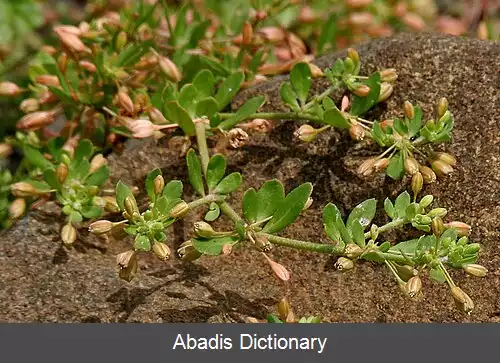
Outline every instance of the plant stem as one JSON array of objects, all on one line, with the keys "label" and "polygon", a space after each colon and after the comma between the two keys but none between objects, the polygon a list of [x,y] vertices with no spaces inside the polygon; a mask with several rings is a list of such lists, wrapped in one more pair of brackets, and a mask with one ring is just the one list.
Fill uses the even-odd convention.
[{"label": "plant stem", "polygon": [[[378,232],[381,233],[404,225],[405,223],[405,219],[401,218],[398,218],[378,228]],[[365,233],[365,238],[369,238],[371,237],[371,233],[370,231]]]},{"label": "plant stem", "polygon": [[329,254],[338,255],[342,255],[344,248],[342,247],[337,247],[333,245],[329,244],[325,244],[309,242],[291,239],[283,237],[276,236],[271,234],[263,233],[258,233],[258,235],[262,235],[266,237],[273,244],[277,245],[296,249]]},{"label": "plant stem", "polygon": [[242,219],[238,214],[227,202],[223,201],[222,203],[219,203],[219,206],[222,212],[228,216],[234,223],[238,223],[238,222],[242,221]]},{"label": "plant stem", "polygon": [[[255,113],[248,116],[239,121],[241,122],[258,118],[266,119],[271,120],[306,120],[318,122],[322,122],[322,119],[311,115],[304,114],[298,113],[291,112],[287,113]],[[218,113],[222,120],[232,117],[235,114],[231,113]]]},{"label": "plant stem", "polygon": [[214,202],[223,202],[225,197],[212,194],[210,194],[204,197],[193,201],[189,203],[188,204],[189,209],[192,209],[202,205],[207,204]]},{"label": "plant stem", "polygon": [[205,122],[197,122],[195,125],[195,129],[198,147],[199,152],[200,154],[202,167],[204,175],[206,176],[209,160],[209,153],[206,139],[205,126]]}]

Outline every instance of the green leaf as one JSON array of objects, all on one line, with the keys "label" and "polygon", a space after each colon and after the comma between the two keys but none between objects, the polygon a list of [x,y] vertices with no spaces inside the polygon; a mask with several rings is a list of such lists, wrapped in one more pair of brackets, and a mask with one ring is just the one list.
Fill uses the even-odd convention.
[{"label": "green leaf", "polygon": [[181,181],[175,180],[173,180],[168,183],[167,184],[164,189],[162,195],[166,197],[167,199],[171,200],[180,199],[182,195],[183,191],[183,185]]},{"label": "green leaf", "polygon": [[70,222],[73,223],[78,223],[82,222],[83,219],[82,214],[77,211],[72,210],[70,214]]},{"label": "green leaf", "polygon": [[292,69],[290,74],[290,78],[291,84],[298,98],[302,105],[306,103],[308,96],[311,84],[311,72],[309,66],[305,63],[297,63]]},{"label": "green leaf", "polygon": [[400,119],[395,118],[394,121],[393,126],[396,131],[399,135],[404,136],[408,134],[408,128],[404,122]]},{"label": "green leaf", "polygon": [[441,270],[437,269],[431,269],[429,273],[429,277],[435,281],[442,283],[446,282],[446,280],[445,276]]},{"label": "green leaf", "polygon": [[234,172],[225,177],[217,186],[214,190],[215,195],[216,194],[228,194],[234,191],[241,185],[242,181],[242,177],[240,173],[236,172]]},{"label": "green leaf", "polygon": [[280,88],[280,96],[283,102],[290,107],[293,111],[297,112],[301,109],[297,101],[297,96],[293,90],[291,84],[287,82],[283,82]]},{"label": "green leaf", "polygon": [[283,323],[276,315],[272,314],[271,314],[267,316],[267,322],[270,323]]},{"label": "green leaf", "polygon": [[69,178],[83,179],[86,178],[90,170],[90,162],[86,159],[79,159],[81,160],[74,159],[70,165],[68,177]]},{"label": "green leaf", "polygon": [[370,87],[370,93],[366,97],[362,97],[355,95],[353,97],[350,113],[354,116],[360,116],[365,113],[374,106],[377,102],[380,92],[380,75],[377,71],[369,77],[370,78],[363,83]]},{"label": "green leaf", "polygon": [[348,218],[346,225],[347,228],[351,228],[355,220],[359,221],[363,228],[363,230],[367,228],[370,224],[372,220],[375,215],[377,203],[377,199],[368,199],[361,203],[356,206],[351,212]]},{"label": "green leaf", "polygon": [[355,220],[351,222],[349,226],[354,243],[361,247],[365,247],[364,227],[361,223],[359,219],[355,219]]},{"label": "green leaf", "polygon": [[192,83],[201,94],[207,97],[212,96],[213,92],[216,81],[211,71],[207,69],[204,69],[197,73]]},{"label": "green leaf", "polygon": [[419,132],[421,127],[422,127],[422,110],[419,106],[415,106],[414,109],[414,116],[412,120],[410,120],[409,135],[411,137],[415,136]]},{"label": "green leaf", "polygon": [[254,188],[250,188],[245,192],[243,197],[242,204],[243,213],[245,218],[249,223],[253,223],[257,221],[258,205],[259,201],[257,193]]},{"label": "green leaf", "polygon": [[336,221],[339,217],[341,219],[340,213],[337,207],[333,203],[328,203],[325,207],[323,211],[323,223],[325,232],[331,241],[340,242],[342,239],[339,229],[337,228]]},{"label": "green leaf", "polygon": [[231,117],[221,122],[218,126],[219,128],[224,130],[228,130],[232,128],[242,121],[246,119],[253,114],[255,114],[260,107],[264,104],[265,100],[265,96],[257,96],[246,101],[244,105],[238,109],[238,111]]},{"label": "green leaf", "polygon": [[132,192],[131,192],[130,188],[121,181],[119,181],[116,186],[116,200],[119,207],[123,212],[124,208],[124,203],[125,199],[129,196],[133,196]]},{"label": "green leaf", "polygon": [[233,246],[239,242],[239,238],[234,236],[227,236],[221,237],[208,239],[198,238],[191,239],[194,248],[199,252],[206,255],[214,256],[221,255],[223,246],[228,244]]},{"label": "green leaf", "polygon": [[337,28],[337,18],[336,14],[331,14],[328,19],[326,23],[322,27],[321,32],[317,42],[317,54],[321,54],[325,45],[333,41]]},{"label": "green leaf", "polygon": [[199,117],[206,117],[211,120],[212,120],[213,116],[218,112],[219,107],[217,102],[213,97],[209,97],[201,100],[196,104],[196,116]]},{"label": "green leaf", "polygon": [[199,95],[197,90],[195,86],[191,84],[185,84],[180,91],[178,101],[180,106],[185,110],[186,110],[190,117],[195,117],[196,115],[197,103]]},{"label": "green leaf", "polygon": [[334,105],[334,107],[327,110],[325,112],[323,115],[323,122],[331,126],[341,129],[347,129],[351,127],[351,125],[348,120],[347,120],[339,109]]},{"label": "green leaf", "polygon": [[109,177],[110,172],[108,166],[104,165],[98,169],[87,177],[85,181],[87,183],[85,184],[101,187],[106,182]]},{"label": "green leaf", "polygon": [[299,216],[312,192],[312,183],[304,183],[290,192],[280,204],[273,214],[273,218],[265,225],[263,231],[267,233],[273,234],[281,231],[289,225]]},{"label": "green leaf", "polygon": [[401,179],[401,178],[404,174],[404,160],[401,153],[398,153],[392,157],[388,166],[386,170],[387,175],[393,179],[396,180]]},{"label": "green leaf", "polygon": [[217,154],[212,157],[209,162],[207,170],[206,182],[210,192],[216,187],[225,175],[226,167],[226,160],[223,155]]},{"label": "green leaf", "polygon": [[216,93],[215,98],[219,106],[219,110],[222,110],[228,105],[239,90],[243,82],[245,77],[243,72],[239,71],[232,74],[227,78],[224,81]]},{"label": "green leaf", "polygon": [[54,169],[54,168],[53,164],[44,157],[41,152],[30,146],[25,146],[23,149],[24,155],[26,158],[33,166],[41,168],[43,170],[50,169]]},{"label": "green leaf", "polygon": [[388,198],[386,198],[384,202],[384,209],[387,215],[392,219],[394,219],[396,215],[395,214],[395,210],[393,205],[390,199]]},{"label": "green leaf", "polygon": [[204,218],[207,222],[211,222],[215,220],[219,217],[220,213],[220,208],[218,204],[214,202],[213,201],[210,205],[209,210],[206,214]]},{"label": "green leaf", "polygon": [[398,196],[395,201],[395,208],[396,214],[398,218],[404,218],[406,215],[406,210],[411,203],[411,198],[408,192],[405,191]]},{"label": "green leaf", "polygon": [[135,240],[134,243],[134,248],[141,251],[148,252],[151,250],[151,243],[148,237],[143,235],[137,235]]},{"label": "green leaf", "polygon": [[146,178],[145,185],[146,191],[150,201],[155,202],[153,201],[157,198],[154,192],[154,180],[157,176],[162,174],[161,170],[158,168],[156,168],[150,172],[147,176]]},{"label": "green leaf", "polygon": [[191,184],[196,192],[201,196],[205,196],[204,185],[203,187],[202,171],[200,162],[194,150],[190,149],[187,154],[187,162],[189,178]]},{"label": "green leaf", "polygon": [[49,184],[45,182],[41,181],[31,180],[26,180],[24,181],[34,186],[37,190],[38,191],[43,193],[45,192],[49,192],[54,188],[51,188]]},{"label": "green leaf", "polygon": [[52,189],[60,190],[61,188],[61,186],[59,182],[55,171],[51,169],[46,169],[43,174],[44,174],[44,179],[47,183]]},{"label": "green leaf", "polygon": [[76,148],[74,154],[74,160],[81,160],[85,158],[90,160],[90,158],[93,153],[93,146],[91,142],[91,141],[85,139],[80,142]]},{"label": "green leaf", "polygon": [[391,246],[390,242],[386,241],[387,242],[383,242],[379,247],[379,251],[384,253],[388,251],[391,247]]},{"label": "green leaf", "polygon": [[90,207],[83,210],[82,209],[82,214],[84,218],[90,219],[99,217],[102,215],[103,211],[100,207],[96,206],[90,206]]},{"label": "green leaf", "polygon": [[285,193],[283,185],[281,182],[275,179],[276,180],[266,181],[257,193],[258,203],[257,205],[256,220],[257,221],[263,220],[273,215],[273,214],[281,203],[285,200]]},{"label": "green leaf", "polygon": [[179,125],[186,135],[191,136],[195,136],[195,127],[194,123],[189,115],[186,110],[181,107],[177,101],[170,101],[165,105],[166,117],[171,121]]}]

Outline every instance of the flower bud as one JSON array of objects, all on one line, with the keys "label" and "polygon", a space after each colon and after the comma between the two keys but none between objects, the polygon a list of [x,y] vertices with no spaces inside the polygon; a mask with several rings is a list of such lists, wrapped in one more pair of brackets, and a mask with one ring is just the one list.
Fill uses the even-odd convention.
[{"label": "flower bud", "polygon": [[35,77],[35,81],[40,84],[42,85],[49,86],[57,87],[60,86],[59,78],[57,76],[53,75],[46,74],[44,75],[40,75]]},{"label": "flower bud", "polygon": [[354,124],[356,125],[352,125],[349,130],[350,135],[353,140],[359,141],[363,140],[365,136],[365,132],[363,128],[360,124]]},{"label": "flower bud", "polygon": [[281,280],[285,282],[289,280],[290,278],[290,274],[288,270],[282,265],[274,261],[270,258],[264,253],[263,254],[264,256],[271,267],[271,268],[277,277]]},{"label": "flower bud", "polygon": [[95,64],[89,61],[83,60],[79,61],[80,68],[81,67],[90,73],[95,73],[97,72],[97,68]]},{"label": "flower bud", "polygon": [[349,258],[350,259],[355,259],[359,257],[363,252],[363,249],[356,244],[352,243],[349,243],[345,248],[344,252],[345,256]]},{"label": "flower bud", "polygon": [[107,212],[114,213],[118,213],[120,210],[115,198],[116,197],[108,196],[104,196],[103,199],[104,199],[106,203],[104,207],[104,208]]},{"label": "flower bud", "polygon": [[16,125],[18,129],[25,129],[36,130],[51,124],[55,121],[55,113],[50,111],[38,111],[27,114],[18,121]]},{"label": "flower bud", "polygon": [[421,173],[420,172],[416,172],[412,177],[411,187],[412,189],[413,195],[416,196],[419,194],[422,189],[423,185],[423,177]]},{"label": "flower bud", "polygon": [[74,243],[76,239],[76,230],[74,226],[70,223],[68,223],[62,228],[61,233],[61,238],[64,244],[69,245],[70,245]]},{"label": "flower bud", "polygon": [[18,85],[12,82],[0,82],[0,96],[6,96],[11,97],[20,95],[23,91]]},{"label": "flower bud", "polygon": [[11,145],[7,143],[0,143],[0,159],[2,159],[6,158],[12,154],[13,150]]},{"label": "flower bud", "polygon": [[411,120],[414,118],[415,114],[413,105],[408,101],[405,101],[404,106],[404,114],[407,118]]},{"label": "flower bud", "polygon": [[25,199],[21,198],[16,198],[9,206],[9,210],[8,208],[10,218],[14,220],[19,218],[23,216],[25,212],[26,208],[26,203]]},{"label": "flower bud", "polygon": [[405,265],[393,264],[395,268],[398,275],[402,280],[407,281],[418,274],[418,272],[414,267],[409,265]]},{"label": "flower bud", "polygon": [[442,218],[447,215],[447,210],[444,208],[435,208],[428,212],[427,215],[427,216],[431,218],[435,218],[437,217]]},{"label": "flower bud", "polygon": [[152,136],[157,129],[153,123],[148,120],[138,119],[140,120],[136,120],[128,122],[127,123],[127,128],[131,131],[134,138],[147,138]]},{"label": "flower bud", "polygon": [[[473,255],[478,253],[479,252],[481,247],[480,244],[476,243],[473,243],[466,245],[464,249],[464,255]],[[460,239],[464,238],[468,238],[465,236],[463,237],[460,238]]]},{"label": "flower bud", "polygon": [[160,56],[158,59],[159,65],[164,74],[172,81],[175,82],[180,82],[182,79],[182,75],[178,68],[170,59],[166,57]]},{"label": "flower bud", "polygon": [[117,263],[120,268],[119,275],[120,278],[128,282],[130,282],[136,275],[138,268],[138,264],[136,252],[132,250],[130,250],[117,255]]},{"label": "flower bud", "polygon": [[107,165],[107,161],[102,154],[96,154],[92,159],[90,165],[90,170],[89,168],[90,173],[93,173],[99,169],[103,166]]},{"label": "flower bud", "polygon": [[403,22],[410,28],[413,30],[417,31],[421,31],[425,29],[425,23],[421,16],[417,14],[413,13],[406,13],[402,18]]},{"label": "flower bud", "polygon": [[278,27],[273,27],[269,26],[271,27],[265,27],[261,29],[260,29],[258,33],[264,37],[268,42],[275,43],[280,43],[284,41],[286,37],[285,31],[282,29]]},{"label": "flower bud", "polygon": [[386,101],[392,94],[393,92],[393,87],[390,83],[384,82],[381,85],[379,96],[377,101],[378,103]]},{"label": "flower bud", "polygon": [[310,142],[314,140],[317,136],[318,132],[315,128],[310,125],[306,124],[302,125],[300,128],[294,132],[294,136],[298,138],[303,142]]},{"label": "flower bud", "polygon": [[117,51],[121,51],[123,49],[127,42],[127,33],[123,31],[122,31],[117,35],[115,43],[115,47]]},{"label": "flower bud", "polygon": [[452,155],[448,153],[444,152],[438,152],[433,155],[433,156],[435,160],[439,160],[443,162],[452,166],[456,166],[457,162],[456,158]]},{"label": "flower bud", "polygon": [[374,164],[373,163],[373,168],[376,172],[380,172],[386,169],[390,162],[390,159],[388,158],[382,158],[377,160],[376,160]]},{"label": "flower bud", "polygon": [[240,148],[244,146],[248,140],[249,136],[245,131],[240,128],[234,128],[229,131],[226,136],[228,141],[229,145],[234,148]]},{"label": "flower bud", "polygon": [[442,118],[448,109],[448,103],[447,99],[443,97],[439,100],[437,108],[437,119],[438,119]]},{"label": "flower bud", "polygon": [[440,217],[436,217],[432,219],[431,228],[433,233],[436,237],[440,237],[442,233],[443,233],[445,229],[442,219]]},{"label": "flower bud", "polygon": [[210,238],[217,234],[209,224],[205,222],[201,221],[199,222],[194,223],[194,231],[199,237],[206,238]]},{"label": "flower bud", "polygon": [[156,108],[153,107],[149,110],[148,115],[150,119],[153,123],[161,125],[168,124],[169,122],[164,116],[160,110]]},{"label": "flower bud", "polygon": [[462,289],[457,286],[452,286],[451,289],[451,293],[457,307],[462,311],[468,314],[470,314],[474,308],[474,304],[472,300]]},{"label": "flower bud", "polygon": [[33,98],[28,98],[24,100],[23,100],[20,105],[19,108],[23,113],[31,113],[37,111],[39,108],[39,103],[37,99]]},{"label": "flower bud", "polygon": [[419,293],[420,293],[422,287],[422,283],[421,279],[417,276],[412,276],[408,281],[406,285],[406,289],[408,294],[411,298],[414,298]]},{"label": "flower bud", "polygon": [[246,124],[246,128],[250,130],[253,130],[262,133],[266,133],[271,131],[273,127],[274,126],[272,121],[271,120],[261,119],[255,119],[250,122]]},{"label": "flower bud", "polygon": [[371,25],[372,25],[374,18],[372,14],[367,12],[354,12],[349,15],[348,20],[349,24],[356,27],[367,27]]},{"label": "flower bud", "polygon": [[164,243],[158,243],[158,242],[153,244],[152,248],[154,253],[158,259],[164,261],[168,259],[170,257],[171,253],[170,248]]},{"label": "flower bud", "polygon": [[95,222],[94,222],[89,225],[89,232],[93,234],[99,235],[107,233],[111,231],[113,227],[114,224],[110,221],[106,220],[99,220]]},{"label": "flower bud", "polygon": [[189,206],[185,201],[181,201],[181,202],[174,206],[170,212],[169,217],[179,219],[185,216],[189,211]]},{"label": "flower bud", "polygon": [[488,271],[484,266],[477,264],[467,264],[462,266],[463,270],[467,273],[473,276],[480,277],[485,277],[488,272]]},{"label": "flower bud", "polygon": [[226,256],[231,254],[233,246],[232,244],[224,244],[221,249],[222,255]]},{"label": "flower bud", "polygon": [[56,176],[59,183],[62,184],[64,183],[68,175],[68,167],[66,164],[62,163],[60,163],[57,168],[56,171]]},{"label": "flower bud", "polygon": [[255,244],[258,249],[262,252],[267,252],[271,250],[272,250],[272,245],[267,237],[263,235],[256,235],[255,238]]},{"label": "flower bud", "polygon": [[404,163],[404,168],[407,173],[411,175],[413,175],[419,171],[419,164],[417,160],[415,158],[411,157],[406,157]]},{"label": "flower bud", "polygon": [[128,94],[125,90],[126,89],[122,89],[118,92],[117,97],[117,101],[119,106],[124,109],[127,113],[132,114],[134,113],[134,105],[132,100]]},{"label": "flower bud", "polygon": [[279,318],[283,321],[285,321],[289,315],[291,311],[291,308],[287,298],[282,298],[284,299],[281,299],[278,305],[278,314]]},{"label": "flower bud", "polygon": [[420,200],[419,205],[423,209],[428,207],[433,201],[433,198],[435,198],[431,195],[426,195]]},{"label": "flower bud", "polygon": [[346,0],[346,6],[350,8],[360,8],[365,7],[371,4],[373,0]]},{"label": "flower bud", "polygon": [[11,191],[14,196],[22,198],[32,197],[36,197],[40,194],[37,190],[32,184],[25,182],[18,182],[11,185]]},{"label": "flower bud", "polygon": [[391,68],[389,69],[385,69],[379,72],[380,74],[381,79],[380,79],[382,83],[387,82],[387,83],[391,83],[397,80],[398,76],[396,70],[397,69]]},{"label": "flower bud", "polygon": [[434,172],[439,176],[445,176],[450,174],[453,172],[453,168],[451,165],[440,160],[436,160],[431,163],[431,166]]},{"label": "flower bud", "polygon": [[68,32],[66,29],[62,29],[62,27],[56,27],[54,30],[57,35],[62,43],[73,52],[80,53],[88,50],[85,45],[78,36],[72,32]]},{"label": "flower bud", "polygon": [[192,242],[189,240],[180,245],[179,249],[177,251],[179,258],[183,260],[184,261],[191,262],[199,258],[202,254],[193,247]]},{"label": "flower bud", "polygon": [[248,45],[252,43],[253,35],[253,28],[250,22],[245,22],[243,26],[242,33],[242,44],[244,45]]},{"label": "flower bud", "polygon": [[165,185],[165,183],[164,179],[162,175],[158,175],[154,178],[153,183],[153,188],[154,194],[159,195],[162,193]]},{"label": "flower bud", "polygon": [[430,184],[436,181],[436,175],[432,169],[426,166],[420,166],[419,169],[420,173],[422,174],[423,180],[425,184]]},{"label": "flower bud", "polygon": [[346,271],[352,269],[354,266],[354,264],[352,260],[344,257],[339,257],[337,261],[334,266],[335,266],[336,269],[340,271]]},{"label": "flower bud", "polygon": [[377,161],[377,160],[373,158],[365,160],[359,167],[358,166],[357,173],[362,176],[365,177],[372,175],[374,171],[375,171],[374,166]]},{"label": "flower bud", "polygon": [[453,221],[445,224],[443,225],[447,228],[455,228],[459,237],[469,236],[471,232],[471,226],[465,223],[458,221]]},{"label": "flower bud", "polygon": [[125,211],[131,216],[132,216],[133,218],[134,214],[139,214],[139,212],[135,198],[131,196],[127,196],[124,202]]},{"label": "flower bud", "polygon": [[[362,84],[361,83],[353,92],[354,94],[360,97],[364,97],[368,96],[371,90],[369,86]],[[381,89],[381,95],[382,93],[382,87]]]}]

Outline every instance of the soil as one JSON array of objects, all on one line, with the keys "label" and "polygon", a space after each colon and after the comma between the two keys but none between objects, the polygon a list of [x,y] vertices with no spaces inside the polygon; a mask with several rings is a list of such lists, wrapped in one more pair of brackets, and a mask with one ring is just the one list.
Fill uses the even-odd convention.
[{"label": "soil", "polygon": [[[131,284],[118,280],[114,262],[115,254],[125,250],[129,241],[106,240],[92,236],[82,226],[74,248],[62,248],[58,235],[63,222],[58,208],[50,204],[32,213],[0,237],[0,322],[243,322],[249,315],[263,320],[283,296],[288,296],[297,315],[320,315],[328,322],[500,322],[500,43],[433,34],[403,34],[393,38],[377,40],[357,47],[363,62],[362,73],[384,68],[397,68],[399,75],[394,94],[389,101],[373,110],[369,117],[381,119],[401,114],[401,105],[406,99],[422,107],[427,118],[433,117],[434,105],[440,97],[447,97],[456,122],[452,143],[444,148],[459,159],[455,174],[425,188],[424,192],[435,195],[436,204],[449,210],[448,220],[461,220],[473,226],[471,239],[481,243],[483,248],[479,262],[490,270],[486,278],[470,278],[460,271],[453,272],[454,279],[475,301],[476,307],[470,317],[456,310],[446,286],[423,278],[423,296],[418,302],[403,297],[385,266],[359,262],[353,271],[342,273],[333,270],[335,259],[328,256],[277,248],[270,254],[292,272],[291,282],[286,286],[273,277],[263,257],[256,251],[244,247],[225,257],[215,258],[204,257],[193,263],[185,263],[173,258],[164,264],[149,256],[141,256],[141,273]],[[268,135],[253,135],[250,144],[228,154],[229,169],[242,172],[246,187],[259,187],[266,179],[279,178],[288,190],[308,180],[314,184],[313,205],[282,235],[312,241],[324,241],[321,218],[322,206],[334,202],[345,213],[366,198],[375,197],[380,201],[405,189],[408,181],[395,182],[383,176],[368,180],[359,179],[353,171],[365,156],[378,153],[374,147],[358,147],[344,135],[334,131],[327,132],[311,144],[301,144],[292,137],[297,123],[284,122]],[[112,184],[121,179],[130,184],[142,186],[145,174],[154,167],[162,167],[165,177],[186,180],[184,160],[176,151],[152,142],[135,148],[122,155],[112,155],[109,159],[112,170]],[[279,110],[278,89],[284,77],[278,78],[240,94],[232,106],[237,107],[246,98],[255,94],[268,94],[269,100],[266,110]],[[175,225],[168,233],[172,249],[190,237],[192,224],[202,213]],[[323,67],[331,65],[344,51],[318,59],[317,64]],[[325,87],[324,82],[316,82],[314,89],[318,93]],[[228,227],[222,218],[215,226],[222,229]],[[187,199],[192,197],[192,189],[185,183]],[[241,201],[242,189],[233,196],[234,201]],[[389,238],[409,236],[402,232]]]}]

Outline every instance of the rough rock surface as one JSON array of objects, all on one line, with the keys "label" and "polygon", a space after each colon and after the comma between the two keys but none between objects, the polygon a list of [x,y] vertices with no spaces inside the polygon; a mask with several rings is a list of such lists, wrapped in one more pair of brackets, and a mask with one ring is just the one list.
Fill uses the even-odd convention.
[{"label": "rough rock surface", "polygon": [[[430,116],[438,97],[447,97],[456,121],[453,140],[447,149],[458,157],[459,164],[453,176],[425,188],[424,192],[434,194],[439,205],[449,209],[449,218],[464,221],[473,226],[472,239],[484,245],[480,262],[491,271],[485,279],[470,278],[459,272],[453,274],[458,282],[474,299],[477,308],[470,317],[456,311],[446,287],[424,278],[424,298],[418,302],[410,301],[401,295],[385,267],[364,263],[359,264],[354,271],[342,274],[332,270],[334,260],[326,256],[275,248],[273,256],[292,271],[292,283],[285,286],[272,277],[264,259],[255,251],[242,249],[224,258],[204,258],[191,264],[172,260],[163,264],[147,256],[142,259],[142,273],[130,285],[116,278],[114,255],[126,248],[124,242],[106,241],[89,235],[84,228],[80,229],[78,241],[73,249],[62,248],[58,236],[62,221],[58,209],[50,206],[32,214],[0,236],[0,322],[219,322],[242,321],[247,316],[263,318],[286,293],[298,315],[320,315],[330,322],[493,322],[500,320],[500,44],[432,34],[410,34],[372,42],[358,47],[363,63],[363,72],[386,68],[397,68],[399,75],[394,96],[384,105],[374,110],[372,116],[378,118],[401,114],[401,104],[407,99],[422,106],[426,116]],[[334,130],[308,146],[299,144],[291,137],[296,124],[284,123],[269,136],[256,136],[250,145],[229,155],[230,169],[242,171],[247,186],[259,186],[264,181],[276,177],[283,181],[288,190],[302,182],[311,181],[314,185],[314,204],[299,221],[286,231],[287,236],[322,242],[321,209],[329,201],[334,202],[345,212],[367,197],[376,197],[380,200],[402,190],[403,185],[380,176],[366,183],[352,172],[360,156],[377,151],[358,149]],[[185,178],[186,171],[183,160],[175,152],[147,143],[121,156],[110,156],[113,183],[120,179],[132,184],[142,185],[144,175],[154,167],[161,167],[166,177]],[[270,109],[278,109],[276,101],[280,78],[239,95],[235,105],[249,95],[265,93],[270,96]],[[177,246],[189,236],[191,219],[169,231],[172,248]],[[318,65],[326,66],[345,53],[341,52],[318,59]],[[325,85],[318,83],[315,87],[318,91]],[[235,201],[242,196],[236,193]]]}]

